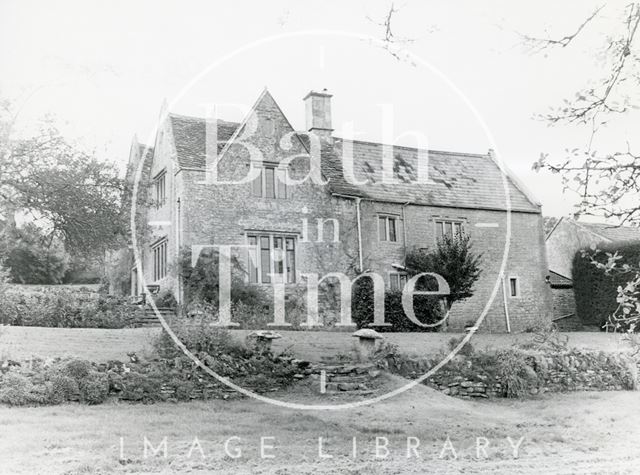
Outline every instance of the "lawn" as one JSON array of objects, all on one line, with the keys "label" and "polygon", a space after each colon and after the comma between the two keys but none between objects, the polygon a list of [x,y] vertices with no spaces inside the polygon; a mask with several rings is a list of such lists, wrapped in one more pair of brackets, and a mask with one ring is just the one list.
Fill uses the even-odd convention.
[{"label": "lawn", "polygon": [[[25,327],[5,327],[0,330],[0,358],[24,359],[33,355],[46,357],[72,355],[96,361],[105,361],[111,359],[127,359],[127,353],[133,351],[141,353],[150,347],[153,337],[159,333],[161,329],[120,329],[116,330]],[[282,338],[275,341],[274,348],[279,351],[289,347],[300,358],[318,362],[322,357],[348,352],[352,348],[355,339],[347,332],[336,332],[314,331],[310,332],[290,331],[280,331]],[[462,335],[450,333],[384,333],[386,341],[397,344],[403,352],[421,355],[432,353],[446,347],[450,339]],[[600,332],[574,332],[567,334],[570,345],[580,348],[610,351],[628,351],[629,347],[621,334],[608,334]],[[515,343],[530,340],[535,336],[529,332],[519,334],[475,334],[470,342],[477,348],[490,346],[496,348],[508,347]],[[243,339],[248,331],[235,330],[231,332],[239,339]]]},{"label": "lawn", "polygon": [[[640,415],[636,409],[640,400],[638,392],[581,392],[565,394],[546,394],[533,399],[474,401],[454,399],[421,385],[397,396],[372,405],[337,411],[302,411],[278,407],[250,399],[221,400],[148,405],[113,402],[98,406],[72,404],[50,407],[14,408],[0,407],[0,474],[171,473],[349,473],[353,474],[438,473],[636,473],[640,459]],[[160,329],[135,329],[117,330],[10,327],[0,329],[0,357],[23,359],[35,354],[44,357],[74,355],[97,361],[127,358],[128,351],[145,352]],[[283,338],[276,341],[276,349],[291,348],[297,356],[313,360],[348,351],[354,340],[349,333],[314,332],[282,332]],[[309,404],[334,404],[354,401],[361,396],[342,394],[319,394],[315,380],[300,381],[289,391],[268,394],[278,400]],[[456,334],[385,334],[385,338],[410,353],[426,354],[443,347]],[[569,333],[571,345],[586,348],[623,352],[628,347],[619,335],[596,333]],[[472,340],[475,347],[505,347],[534,337],[530,335],[477,334]],[[401,386],[407,381],[388,374],[379,377],[378,395]],[[241,340],[248,332],[234,330],[233,335]],[[388,442],[388,457],[384,448],[376,449],[376,440],[380,446]],[[522,439],[516,458],[512,447]],[[166,457],[160,444],[166,436]],[[322,457],[319,451],[319,437],[323,438]],[[353,437],[356,441],[355,456],[352,451]],[[145,436],[150,444],[145,455]]]},{"label": "lawn", "polygon": [[[349,473],[353,474],[436,473],[636,473],[640,459],[637,444],[640,434],[639,397],[633,392],[553,394],[532,400],[479,402],[453,399],[419,386],[399,396],[377,404],[344,411],[306,412],[276,407],[252,400],[220,401],[149,405],[109,404],[98,406],[67,405],[54,407],[18,408],[0,407],[0,473],[14,474],[157,473]],[[331,396],[312,395],[301,382],[295,390],[273,396],[300,402],[319,402],[318,398]],[[386,458],[376,458],[376,437],[387,438],[389,454]],[[145,457],[144,444],[145,436],[155,450],[166,436],[166,458],[162,449],[154,456],[150,446]],[[320,458],[318,448],[318,437],[323,437],[323,455],[333,458]],[[514,445],[523,438],[516,459],[508,437]],[[419,447],[407,457],[407,440]],[[397,386],[399,381],[389,377],[384,384]],[[225,453],[225,442],[231,455],[240,455],[236,460]],[[355,458],[352,453],[353,436],[357,444]],[[486,455],[476,447],[486,445]],[[261,437],[265,457],[261,457]]]}]

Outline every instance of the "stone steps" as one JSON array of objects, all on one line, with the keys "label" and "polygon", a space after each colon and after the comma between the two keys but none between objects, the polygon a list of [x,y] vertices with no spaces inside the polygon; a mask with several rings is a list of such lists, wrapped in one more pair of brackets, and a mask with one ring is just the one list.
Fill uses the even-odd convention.
[{"label": "stone steps", "polygon": [[[147,328],[152,327],[160,327],[161,325],[156,313],[153,308],[147,307],[144,310],[144,314],[136,318],[133,322],[133,327],[143,327]],[[159,307],[158,312],[163,318],[169,322],[176,318],[176,314],[173,309],[169,308]]]}]

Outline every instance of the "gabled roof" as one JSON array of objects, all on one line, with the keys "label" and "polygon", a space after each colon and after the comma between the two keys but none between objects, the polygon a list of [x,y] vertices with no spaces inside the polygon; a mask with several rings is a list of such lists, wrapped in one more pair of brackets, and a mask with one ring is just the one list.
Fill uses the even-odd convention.
[{"label": "gabled roof", "polygon": [[[357,180],[362,181],[367,178],[369,183],[355,187],[345,181],[343,173],[336,174],[337,183],[333,186],[355,188],[359,196],[375,200],[402,203],[408,202],[425,205],[464,208],[505,210],[507,206],[507,199],[504,192],[503,175],[499,167],[490,155],[448,152],[428,150],[429,182],[424,184],[417,184],[417,163],[419,149],[397,146],[393,147],[393,167],[396,178],[395,183],[391,184],[382,183],[382,166],[383,144],[370,142],[336,139],[334,157],[340,161],[344,145],[348,143],[353,149],[354,173]],[[536,213],[540,213],[540,206],[521,191],[507,173],[507,180],[512,210]],[[334,165],[334,169],[341,169],[341,165]]]},{"label": "gabled roof", "polygon": [[[176,149],[178,164],[181,168],[204,168],[206,161],[206,123],[205,119],[169,113],[168,116],[173,134],[174,142]],[[234,135],[240,124],[235,122],[230,122],[221,120],[217,120],[217,129],[218,153],[222,150],[227,141]]]},{"label": "gabled roof", "polygon": [[144,164],[142,173],[143,177],[147,173],[151,165],[154,152],[154,148],[138,142],[137,137],[134,135],[130,149],[130,155],[125,177],[126,181],[133,182],[138,167],[141,159],[142,159]]},{"label": "gabled roof", "polygon": [[600,223],[578,223],[579,225],[606,240],[613,242],[636,240],[640,240],[640,228],[625,226],[618,226]]}]

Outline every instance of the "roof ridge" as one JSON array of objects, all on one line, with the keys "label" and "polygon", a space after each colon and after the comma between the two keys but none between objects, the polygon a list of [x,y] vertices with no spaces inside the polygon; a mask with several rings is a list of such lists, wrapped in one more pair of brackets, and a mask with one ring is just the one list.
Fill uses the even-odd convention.
[{"label": "roof ridge", "polygon": [[354,143],[358,143],[374,145],[389,146],[396,148],[407,150],[415,151],[420,150],[425,150],[430,153],[434,153],[448,155],[462,156],[466,156],[482,158],[487,158],[490,156],[488,154],[484,154],[467,152],[461,152],[449,151],[433,149],[424,149],[416,147],[411,147],[407,146],[390,144],[386,143],[352,139],[348,139],[340,137],[335,137],[333,138],[342,141],[349,141]]},{"label": "roof ridge", "polygon": [[593,222],[580,222],[580,224],[588,226],[602,226],[606,228],[607,229],[628,228],[633,229],[637,229],[636,227],[632,226],[626,226],[622,224],[597,223]]}]

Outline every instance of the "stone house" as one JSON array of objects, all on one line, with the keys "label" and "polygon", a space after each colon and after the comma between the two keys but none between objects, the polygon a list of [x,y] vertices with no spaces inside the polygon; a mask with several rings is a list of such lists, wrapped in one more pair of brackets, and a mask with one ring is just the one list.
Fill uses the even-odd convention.
[{"label": "stone house", "polygon": [[[133,168],[144,160],[143,174],[150,182],[149,191],[156,204],[144,210],[150,230],[145,234],[141,251],[144,279],[138,278],[132,264],[131,293],[142,293],[144,283],[172,290],[179,301],[183,292],[173,264],[184,247],[215,245],[251,245],[236,252],[246,266],[246,280],[269,289],[272,278],[284,281],[288,289],[304,285],[305,274],[343,272],[353,279],[361,270],[381,274],[388,288],[401,288],[407,279],[402,267],[407,250],[414,248],[433,248],[442,235],[470,234],[475,251],[482,253],[482,272],[473,296],[452,306],[448,329],[459,330],[475,321],[487,306],[482,331],[521,331],[550,316],[551,298],[545,279],[547,268],[540,203],[508,171],[504,176],[493,153],[475,154],[427,150],[340,138],[333,135],[331,112],[332,96],[325,92],[311,92],[304,98],[308,133],[296,132],[270,93],[264,90],[242,123],[165,114],[152,147],[133,142],[130,159]],[[319,176],[325,183],[302,178],[315,172],[308,155],[319,143],[321,163]],[[217,183],[208,182],[207,155],[217,151]],[[417,184],[419,157],[428,156],[428,181]],[[243,184],[233,184],[255,169],[258,177]],[[344,156],[353,156],[353,167],[345,165]],[[507,242],[508,250],[503,273],[501,267]]]},{"label": "stone house", "polygon": [[576,329],[582,326],[576,315],[576,307],[573,286],[572,264],[575,255],[579,250],[603,243],[634,241],[640,240],[640,229],[626,226],[616,226],[608,224],[580,222],[563,216],[548,233],[545,239],[545,243],[549,266],[549,270],[547,280],[552,293],[553,319],[562,329]]}]

